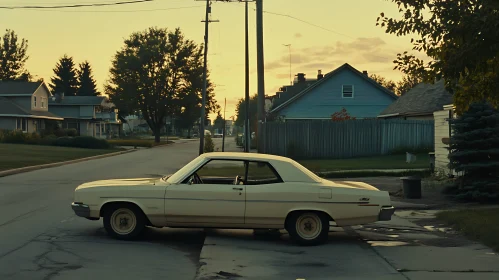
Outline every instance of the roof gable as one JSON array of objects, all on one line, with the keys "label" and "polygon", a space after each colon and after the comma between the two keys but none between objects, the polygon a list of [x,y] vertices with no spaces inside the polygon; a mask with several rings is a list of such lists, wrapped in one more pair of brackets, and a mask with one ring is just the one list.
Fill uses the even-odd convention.
[{"label": "roof gable", "polygon": [[399,97],[393,93],[370,78],[347,63],[346,63],[341,66],[325,75],[324,77],[291,98],[270,112],[273,113],[278,112],[293,103],[297,100],[303,96],[307,94],[334,77],[343,71],[348,70],[365,80],[395,100]]},{"label": "roof gable", "polygon": [[397,115],[405,116],[410,115],[431,114],[436,111],[442,110],[443,106],[453,103],[453,95],[445,89],[445,84],[443,79],[433,84],[423,83],[422,82],[402,96],[396,101],[386,108],[378,117],[387,117]]},{"label": "roof gable", "polygon": [[26,96],[31,95],[43,84],[50,94],[50,92],[43,82],[35,82],[15,81],[9,81],[5,82],[0,82],[0,96]]}]

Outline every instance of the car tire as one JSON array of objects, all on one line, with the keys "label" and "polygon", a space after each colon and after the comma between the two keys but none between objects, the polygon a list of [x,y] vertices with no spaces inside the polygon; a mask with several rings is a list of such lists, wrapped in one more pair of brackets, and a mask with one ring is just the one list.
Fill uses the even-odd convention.
[{"label": "car tire", "polygon": [[328,238],[329,228],[329,217],[323,213],[311,212],[299,212],[292,214],[289,219],[286,228],[292,240],[298,244],[304,246],[313,246],[322,244],[326,242]]},{"label": "car tire", "polygon": [[103,223],[105,229],[108,234],[114,238],[121,240],[133,240],[140,236],[145,228],[146,224],[146,219],[142,211],[136,206],[125,204],[116,204],[109,207],[104,215]]}]

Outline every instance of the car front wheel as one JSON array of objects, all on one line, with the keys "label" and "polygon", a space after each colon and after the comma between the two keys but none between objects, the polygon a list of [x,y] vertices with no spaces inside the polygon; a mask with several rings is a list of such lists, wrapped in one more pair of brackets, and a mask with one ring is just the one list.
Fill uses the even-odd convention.
[{"label": "car front wheel", "polygon": [[115,238],[122,240],[131,240],[137,238],[141,234],[145,227],[145,219],[144,215],[141,210],[136,207],[129,205],[112,205],[106,212],[103,219],[104,227],[109,235]]},{"label": "car front wheel", "polygon": [[313,212],[300,212],[292,215],[287,226],[287,230],[294,241],[301,245],[309,246],[318,245],[323,243],[327,241],[328,237],[329,229],[329,219],[325,214]]}]

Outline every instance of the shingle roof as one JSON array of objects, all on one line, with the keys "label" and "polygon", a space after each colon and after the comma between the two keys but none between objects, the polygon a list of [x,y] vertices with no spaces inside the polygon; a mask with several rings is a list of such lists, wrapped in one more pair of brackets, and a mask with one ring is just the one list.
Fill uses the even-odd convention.
[{"label": "shingle roof", "polygon": [[9,81],[7,82],[0,82],[0,95],[15,95],[28,94],[32,94],[39,88],[42,83],[43,82],[35,82],[13,81]]},{"label": "shingle roof", "polygon": [[291,104],[304,95],[308,93],[326,81],[333,77],[340,72],[345,69],[349,69],[350,70],[384,92],[395,99],[399,97],[386,88],[382,86],[375,81],[370,78],[347,63],[346,63],[341,66],[325,75],[324,77],[311,85],[304,90],[294,96],[276,108],[271,111],[272,114],[278,111]]},{"label": "shingle roof", "polygon": [[97,105],[95,106],[100,105],[106,100],[106,96],[64,96],[64,98],[59,102],[54,99],[56,98],[50,98],[49,101],[49,105]]},{"label": "shingle roof", "polygon": [[445,89],[444,80],[440,80],[434,84],[421,83],[409,91],[389,106],[381,113],[379,117],[382,117],[386,115],[400,114],[405,116],[412,115],[431,114],[436,111],[442,110],[444,105],[448,105],[453,103],[453,95]]},{"label": "shingle roof", "polygon": [[54,114],[47,111],[43,111],[27,110],[21,107],[7,98],[3,97],[0,97],[0,116],[18,116],[36,118],[47,118],[62,119],[62,118]]}]

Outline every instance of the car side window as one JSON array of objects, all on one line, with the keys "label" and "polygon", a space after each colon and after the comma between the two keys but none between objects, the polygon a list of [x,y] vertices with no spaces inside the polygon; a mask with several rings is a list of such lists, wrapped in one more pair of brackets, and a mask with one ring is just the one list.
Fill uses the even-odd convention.
[{"label": "car side window", "polygon": [[283,182],[281,178],[275,169],[267,162],[255,162],[253,161],[248,163],[247,185],[256,185],[275,184]]},{"label": "car side window", "polygon": [[196,173],[199,177],[201,181],[196,183],[209,184],[226,184],[230,185],[235,183],[236,177],[238,177],[240,183],[244,182],[246,171],[245,162],[240,160],[212,160],[198,170]]}]

